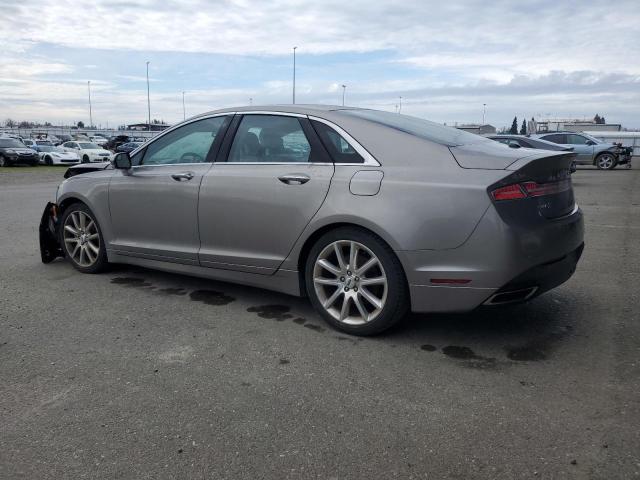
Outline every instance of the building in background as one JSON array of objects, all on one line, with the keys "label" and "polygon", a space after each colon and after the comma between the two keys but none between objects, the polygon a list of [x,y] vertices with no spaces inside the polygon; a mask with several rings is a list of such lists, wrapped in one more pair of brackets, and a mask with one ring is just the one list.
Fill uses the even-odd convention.
[{"label": "building in background", "polygon": [[537,133],[543,133],[555,131],[569,131],[573,132],[594,131],[603,131],[616,132],[621,130],[622,128],[621,124],[614,124],[598,123],[593,119],[547,119],[543,120],[536,120],[535,122],[537,130]]},{"label": "building in background", "polygon": [[456,128],[462,130],[472,133],[480,135],[495,134],[496,132],[496,128],[489,124],[463,124],[459,125],[456,125]]}]

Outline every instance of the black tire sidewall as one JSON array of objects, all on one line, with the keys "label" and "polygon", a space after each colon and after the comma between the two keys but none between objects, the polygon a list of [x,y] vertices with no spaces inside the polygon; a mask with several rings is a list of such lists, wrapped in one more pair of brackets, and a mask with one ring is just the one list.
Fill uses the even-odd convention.
[{"label": "black tire sidewall", "polygon": [[86,155],[85,154],[82,158],[82,163],[90,163],[90,160],[88,156]]},{"label": "black tire sidewall", "polygon": [[[363,229],[355,227],[341,227],[330,231],[321,236],[312,247],[306,259],[304,277],[307,294],[315,310],[322,316],[325,321],[338,330],[354,335],[365,336],[378,334],[394,326],[404,317],[408,310],[409,298],[406,280],[401,264],[393,251],[381,238]],[[371,250],[381,262],[387,276],[388,285],[387,298],[383,311],[374,320],[362,325],[350,325],[342,323],[332,317],[321,304],[315,292],[313,281],[313,271],[316,259],[322,250],[328,245],[339,240],[351,240],[359,242]]]},{"label": "black tire sidewall", "polygon": [[[64,210],[59,226],[59,231],[58,233],[59,241],[65,256],[74,268],[83,273],[98,273],[105,270],[108,264],[104,240],[99,223],[91,210],[84,203],[74,203]],[[72,259],[69,254],[63,238],[63,233],[65,222],[69,215],[76,211],[81,211],[89,215],[96,225],[100,241],[100,251],[98,255],[98,258],[94,264],[88,267],[81,266]]]}]

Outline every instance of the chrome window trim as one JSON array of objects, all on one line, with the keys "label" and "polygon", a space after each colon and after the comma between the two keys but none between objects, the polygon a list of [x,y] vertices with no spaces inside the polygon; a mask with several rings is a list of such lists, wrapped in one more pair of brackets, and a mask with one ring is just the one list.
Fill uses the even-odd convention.
[{"label": "chrome window trim", "polygon": [[314,120],[329,126],[345,139],[364,160],[364,163],[335,163],[335,165],[356,165],[375,166],[380,167],[381,165],[374,156],[370,154],[366,149],[341,127],[332,122],[325,119],[309,115],[307,116],[310,120]]},{"label": "chrome window trim", "polygon": [[301,118],[307,118],[308,116],[304,114],[286,112],[264,111],[257,110],[255,111],[245,111],[235,112],[236,114],[241,115],[268,115],[285,116]]},{"label": "chrome window trim", "polygon": [[[130,157],[136,154],[141,150],[147,147],[154,142],[163,136],[185,125],[201,120],[223,116],[233,116],[238,112],[226,112],[224,113],[207,114],[200,116],[194,117],[185,121],[179,123],[163,131],[148,141],[144,143],[139,147],[129,153]],[[210,162],[201,162],[204,163],[212,163]]]},{"label": "chrome window trim", "polygon": [[150,164],[144,165],[135,165],[130,168],[135,169],[143,167],[147,168],[154,167],[166,167],[187,166],[191,166],[208,165],[210,166],[214,163],[210,162],[208,162],[204,161],[206,162],[188,163],[182,163],[160,164],[156,164],[148,165]]},{"label": "chrome window trim", "polygon": [[[334,165],[334,162],[214,162],[215,165],[275,165]],[[361,163],[357,165],[362,165]]]}]

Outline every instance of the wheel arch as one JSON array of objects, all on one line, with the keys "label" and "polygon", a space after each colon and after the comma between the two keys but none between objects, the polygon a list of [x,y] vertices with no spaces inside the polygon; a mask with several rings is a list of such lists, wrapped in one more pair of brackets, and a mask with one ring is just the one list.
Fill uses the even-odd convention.
[{"label": "wheel arch", "polygon": [[305,269],[308,256],[314,244],[325,234],[333,230],[344,227],[350,227],[359,229],[377,237],[386,245],[396,257],[401,268],[406,283],[407,277],[403,264],[400,259],[396,254],[391,242],[378,232],[371,228],[351,221],[343,220],[345,221],[337,221],[320,226],[311,232],[304,240],[297,256],[297,264],[298,278],[301,296],[307,296],[305,281]]}]

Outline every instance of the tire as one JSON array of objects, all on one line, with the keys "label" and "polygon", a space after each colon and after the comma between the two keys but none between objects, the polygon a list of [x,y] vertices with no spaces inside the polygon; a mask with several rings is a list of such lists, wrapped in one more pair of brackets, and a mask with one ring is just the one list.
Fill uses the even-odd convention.
[{"label": "tire", "polygon": [[605,170],[611,170],[615,168],[617,161],[614,154],[607,152],[603,152],[596,157],[595,162],[598,169]]},{"label": "tire", "polygon": [[59,241],[65,256],[74,268],[84,273],[98,273],[105,270],[108,264],[105,245],[101,231],[95,216],[87,206],[81,203],[74,203],[65,209],[60,222],[59,233]]},{"label": "tire", "polygon": [[50,156],[46,156],[45,159],[45,164],[49,166],[53,165],[53,162],[51,157]]},{"label": "tire", "polygon": [[0,167],[8,167],[12,165],[5,159],[5,157],[0,155]]},{"label": "tire", "polygon": [[82,158],[82,163],[89,163],[90,161],[89,157],[86,155],[85,154]]},{"label": "tire", "polygon": [[[403,318],[408,310],[409,298],[406,280],[401,264],[392,250],[381,238],[365,230],[355,227],[341,227],[326,233],[313,245],[306,260],[305,269],[305,286],[312,305],[325,321],[335,328],[353,335],[365,336],[377,334],[391,328]],[[351,257],[354,250],[356,269],[352,271]],[[341,251],[342,263],[337,256],[337,251]]]}]

